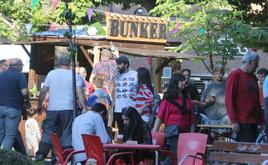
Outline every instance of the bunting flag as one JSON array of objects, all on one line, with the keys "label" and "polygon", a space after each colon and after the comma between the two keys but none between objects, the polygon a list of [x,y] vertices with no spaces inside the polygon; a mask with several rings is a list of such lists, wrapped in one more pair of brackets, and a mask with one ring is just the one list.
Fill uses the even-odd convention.
[{"label": "bunting flag", "polygon": [[52,3],[52,9],[55,10],[56,9],[58,4],[58,0],[53,0],[51,1]]},{"label": "bunting flag", "polygon": [[181,25],[180,22],[177,21],[175,25],[175,27],[172,31],[172,33],[177,33],[180,29]]},{"label": "bunting flag", "polygon": [[88,19],[90,23],[91,21],[91,20],[93,13],[93,9],[89,8],[88,11]]},{"label": "bunting flag", "polygon": [[32,11],[38,4],[39,0],[32,0]]}]

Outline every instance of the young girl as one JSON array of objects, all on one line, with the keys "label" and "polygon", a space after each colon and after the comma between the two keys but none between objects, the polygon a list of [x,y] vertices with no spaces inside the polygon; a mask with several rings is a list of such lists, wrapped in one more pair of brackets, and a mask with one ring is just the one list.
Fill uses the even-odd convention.
[{"label": "young girl", "polygon": [[25,122],[25,133],[26,143],[27,151],[29,155],[33,155],[37,152],[38,148],[39,140],[40,142],[41,135],[38,123],[34,118],[36,114],[36,110],[34,109],[30,109],[26,112],[28,113],[28,118]]}]

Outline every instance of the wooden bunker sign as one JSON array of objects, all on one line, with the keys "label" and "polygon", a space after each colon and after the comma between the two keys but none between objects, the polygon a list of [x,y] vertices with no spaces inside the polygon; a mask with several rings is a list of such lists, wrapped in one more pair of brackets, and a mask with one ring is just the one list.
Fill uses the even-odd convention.
[{"label": "wooden bunker sign", "polygon": [[149,17],[130,15],[124,15],[112,13],[107,13],[106,16],[106,20],[107,28],[106,37],[107,39],[118,40],[136,41],[145,42],[166,43],[167,39],[167,20],[162,18],[156,17]]}]

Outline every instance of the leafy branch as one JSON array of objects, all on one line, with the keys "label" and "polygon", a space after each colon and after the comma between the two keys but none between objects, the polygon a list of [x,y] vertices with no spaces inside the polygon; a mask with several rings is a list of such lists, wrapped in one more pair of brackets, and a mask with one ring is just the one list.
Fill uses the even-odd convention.
[{"label": "leafy branch", "polygon": [[265,44],[259,44],[268,42],[268,35],[267,31],[261,29],[255,28],[248,24],[244,23],[242,18],[243,12],[239,11],[233,6],[229,4],[227,0],[206,0],[199,2],[194,5],[188,5],[182,0],[177,1],[169,0],[164,1],[158,0],[157,5],[151,12],[152,14],[169,18],[172,17],[176,19],[169,24],[169,30],[173,30],[175,24],[179,22],[181,25],[177,32],[173,35],[182,39],[182,44],[175,49],[176,51],[185,52],[193,49],[198,56],[207,56],[207,62],[203,61],[202,62],[210,73],[212,71],[215,65],[221,65],[224,69],[228,62],[236,56],[241,54],[240,48],[247,47],[249,48],[254,47],[265,49]]}]

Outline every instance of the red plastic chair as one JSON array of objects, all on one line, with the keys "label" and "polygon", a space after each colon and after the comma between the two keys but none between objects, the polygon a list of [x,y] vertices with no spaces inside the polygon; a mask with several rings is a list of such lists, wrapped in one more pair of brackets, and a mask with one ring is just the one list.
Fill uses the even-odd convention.
[{"label": "red plastic chair", "polygon": [[177,153],[178,165],[204,165],[205,163],[204,157],[203,157],[205,154],[207,141],[208,135],[200,133],[180,133],[179,136],[177,149]]},{"label": "red plastic chair", "polygon": [[156,140],[156,144],[160,146],[161,149],[163,149],[164,145],[165,136],[164,132],[156,132],[152,131],[151,133],[153,141],[155,139]]},{"label": "red plastic chair", "polygon": [[[61,144],[60,139],[56,133],[51,133],[50,136],[54,150],[57,160],[56,164],[67,165],[68,162],[71,161],[72,156],[76,154],[86,152],[84,151],[74,151],[73,149],[69,149],[63,150]],[[66,156],[66,160],[65,158]]]},{"label": "red plastic chair", "polygon": [[[104,155],[105,154],[102,143],[101,142],[100,137],[94,135],[82,134],[82,137],[84,145],[86,155],[88,160],[91,158],[95,159],[97,161],[97,165],[103,165],[105,164],[105,160]],[[121,156],[129,156],[130,158],[131,164],[134,165],[134,163],[133,152],[119,152],[121,153],[116,153],[111,155],[106,163],[108,165],[113,165],[117,158],[118,158]],[[88,163],[87,161],[86,164]]]}]

